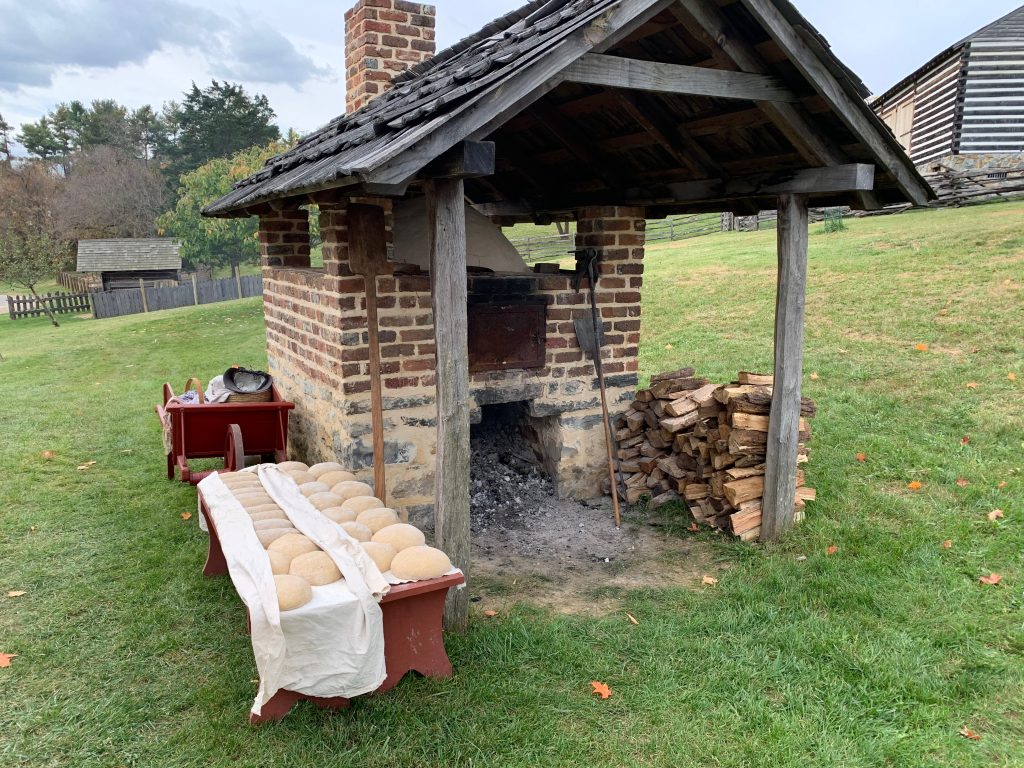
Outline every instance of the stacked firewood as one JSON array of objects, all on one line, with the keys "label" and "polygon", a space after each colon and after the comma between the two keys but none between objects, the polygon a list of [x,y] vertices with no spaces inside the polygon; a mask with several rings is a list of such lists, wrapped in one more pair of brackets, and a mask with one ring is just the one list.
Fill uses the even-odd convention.
[{"label": "stacked firewood", "polygon": [[[616,435],[624,498],[630,504],[649,496],[652,509],[677,500],[687,503],[696,521],[731,533],[746,541],[759,538],[768,431],[773,376],[740,371],[737,381],[721,386],[695,376],[692,367],[653,376],[649,388],[639,391],[629,410],[616,422]],[[808,461],[806,443],[811,437],[809,421],[815,414],[815,403],[806,397],[801,402],[799,463]],[[802,520],[805,502],[815,499],[815,489],[805,487],[803,470],[798,470],[795,521]]]}]

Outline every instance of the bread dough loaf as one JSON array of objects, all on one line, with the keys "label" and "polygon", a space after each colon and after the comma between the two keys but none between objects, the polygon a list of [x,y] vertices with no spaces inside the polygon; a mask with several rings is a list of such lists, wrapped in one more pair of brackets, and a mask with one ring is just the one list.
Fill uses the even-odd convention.
[{"label": "bread dough loaf", "polygon": [[288,520],[287,516],[281,509],[269,509],[262,511],[254,511],[250,512],[250,518],[254,521],[261,521],[277,519],[278,520]]},{"label": "bread dough loaf", "polygon": [[251,515],[267,512],[279,512],[283,515],[283,510],[274,502],[252,506],[246,506],[246,511]]},{"label": "bread dough loaf", "polygon": [[410,524],[400,523],[382,528],[373,535],[372,541],[392,544],[399,553],[405,549],[415,546],[422,546],[425,542],[425,536],[420,530]]},{"label": "bread dough loaf", "polygon": [[302,462],[294,461],[285,461],[276,465],[278,469],[283,472],[296,471],[294,470],[308,471],[308,465]]},{"label": "bread dough loaf", "polygon": [[260,480],[255,474],[247,473],[245,474],[235,473],[224,475],[219,475],[223,483],[230,489],[235,490],[247,488],[255,488],[262,487]]},{"label": "bread dough loaf", "polygon": [[270,547],[277,541],[286,536],[295,534],[294,529],[282,527],[269,530],[262,530],[256,532],[257,537],[261,544],[265,549]]},{"label": "bread dough loaf", "polygon": [[316,478],[306,471],[296,471],[286,472],[285,474],[293,480],[297,485],[301,486],[307,483],[316,482]]},{"label": "bread dough loaf", "polygon": [[325,483],[333,487],[339,483],[349,481],[356,481],[356,476],[351,472],[343,470],[333,470],[320,475],[317,480]]},{"label": "bread dough loaf", "polygon": [[310,584],[300,577],[288,574],[274,575],[277,596],[279,603],[279,607],[282,612],[296,609],[310,602],[313,596]]},{"label": "bread dough loaf", "polygon": [[427,546],[412,546],[397,553],[391,564],[391,572],[393,576],[404,581],[430,579],[440,577],[452,569],[452,565],[447,555],[441,550]]},{"label": "bread dough loaf", "polygon": [[322,462],[309,467],[308,471],[316,478],[319,479],[323,474],[334,471],[344,471],[344,467],[336,462]]},{"label": "bread dough loaf", "polygon": [[381,500],[371,495],[354,497],[344,500],[341,506],[346,509],[350,509],[358,514],[369,509],[383,508],[385,505]]},{"label": "bread dough loaf", "polygon": [[356,522],[357,514],[338,506],[326,509],[320,511],[324,516],[336,523]]},{"label": "bread dough loaf", "polygon": [[385,527],[396,524],[400,522],[398,514],[393,510],[381,507],[377,507],[360,512],[356,518],[357,522],[361,523],[369,528],[371,532],[375,533]]},{"label": "bread dough loaf", "polygon": [[310,503],[319,510],[329,509],[329,508],[341,506],[342,502],[341,498],[329,492],[322,492],[311,495],[307,497]]},{"label": "bread dough loaf", "polygon": [[372,487],[365,483],[354,481],[343,481],[334,485],[330,490],[345,500],[360,496],[373,496],[373,491]]},{"label": "bread dough loaf", "polygon": [[291,533],[273,542],[268,549],[283,552],[293,558],[299,555],[318,550],[317,545],[301,533]]},{"label": "bread dough loaf", "polygon": [[294,527],[288,519],[276,518],[270,518],[262,520],[253,520],[253,525],[255,530],[259,531],[275,529],[287,529],[294,530]]},{"label": "bread dough loaf", "polygon": [[322,551],[316,551],[300,555],[291,560],[289,574],[305,579],[311,586],[322,586],[339,580],[342,576],[341,572],[328,554]]},{"label": "bread dough loaf", "polygon": [[354,521],[342,523],[341,526],[352,538],[359,542],[366,542],[370,541],[373,534],[367,526]]},{"label": "bread dough loaf", "polygon": [[391,563],[397,552],[393,545],[387,543],[368,541],[360,544],[382,573],[390,570]]},{"label": "bread dough loaf", "polygon": [[308,497],[318,493],[326,493],[330,492],[330,487],[323,483],[316,481],[315,481],[299,485],[299,490],[304,496]]},{"label": "bread dough loaf", "polygon": [[288,574],[292,558],[283,552],[269,551],[268,554],[271,566],[272,573],[275,575]]}]

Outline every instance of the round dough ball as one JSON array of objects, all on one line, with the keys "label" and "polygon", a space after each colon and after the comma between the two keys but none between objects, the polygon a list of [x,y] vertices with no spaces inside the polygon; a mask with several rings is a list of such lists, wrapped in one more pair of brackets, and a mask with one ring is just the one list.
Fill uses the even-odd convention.
[{"label": "round dough ball", "polygon": [[410,547],[425,545],[425,535],[413,525],[403,523],[399,523],[382,528],[372,536],[372,541],[392,544],[399,553]]},{"label": "round dough ball", "polygon": [[317,545],[301,533],[289,533],[289,534],[274,541],[268,549],[283,552],[293,558],[299,555],[319,550]]},{"label": "round dough ball", "polygon": [[447,555],[441,550],[427,546],[412,546],[401,551],[396,555],[391,564],[392,575],[401,580],[419,580],[437,578],[451,570],[452,565]]},{"label": "round dough ball", "polygon": [[295,471],[295,470],[308,471],[308,465],[302,462],[294,461],[285,461],[275,465],[280,471],[284,472]]},{"label": "round dough ball", "polygon": [[337,495],[346,500],[352,498],[362,496],[368,496],[372,497],[373,493],[372,487],[365,483],[354,481],[343,481],[333,486],[330,490]]},{"label": "round dough ball", "polygon": [[400,522],[399,516],[394,510],[386,508],[381,507],[369,509],[360,512],[356,519],[360,523],[367,526],[374,534],[383,528]]},{"label": "round dough ball", "polygon": [[251,506],[244,505],[247,512],[251,515],[271,511],[281,512],[282,516],[284,514],[282,509],[274,502]]},{"label": "round dough ball", "polygon": [[290,565],[292,558],[282,552],[270,551],[268,554],[273,575],[277,575],[288,574]]},{"label": "round dough ball", "polygon": [[342,575],[334,562],[326,552],[316,551],[297,556],[291,562],[289,569],[290,574],[303,578],[312,586],[320,586],[332,583],[341,579]]},{"label": "round dough ball", "polygon": [[256,531],[278,529],[285,529],[296,530],[289,520],[278,518],[270,518],[262,520],[253,520],[253,525]]},{"label": "round dough ball", "polygon": [[321,510],[321,514],[336,523],[340,523],[355,522],[357,516],[355,512],[337,506]]},{"label": "round dough ball", "polygon": [[393,545],[387,543],[370,541],[361,543],[362,547],[374,562],[378,568],[382,573],[390,570],[391,563],[397,552]]},{"label": "round dough ball", "polygon": [[270,509],[258,512],[254,511],[249,513],[250,517],[253,521],[279,520],[286,521],[288,520],[287,515],[280,509]]},{"label": "round dough ball", "polygon": [[371,495],[348,498],[340,506],[354,511],[358,514],[369,509],[384,508],[384,503],[379,499]]},{"label": "round dough ball", "polygon": [[349,536],[359,542],[366,542],[370,541],[373,535],[369,528],[358,522],[353,521],[349,522],[341,523],[341,526]]},{"label": "round dough ball", "polygon": [[300,577],[288,574],[274,575],[279,607],[282,612],[296,609],[310,602],[313,597],[311,585]]},{"label": "round dough ball", "polygon": [[314,481],[315,482],[306,483],[299,486],[300,493],[307,497],[320,493],[330,493],[330,486],[320,482]]},{"label": "round dough ball", "polygon": [[336,462],[322,462],[309,467],[308,471],[316,478],[319,479],[323,474],[334,471],[343,471],[344,469],[341,465]]},{"label": "round dough ball", "polygon": [[316,482],[316,478],[306,471],[292,471],[284,473],[288,476],[299,486],[312,482]]},{"label": "round dough ball", "polygon": [[294,529],[282,527],[268,530],[257,531],[256,534],[262,546],[267,549],[279,540],[286,536],[295,535]]},{"label": "round dough ball", "polygon": [[307,497],[310,503],[320,511],[341,505],[342,501],[339,497],[329,492],[322,492],[311,495]]},{"label": "round dough ball", "polygon": [[323,482],[333,487],[339,483],[347,481],[356,481],[356,477],[353,473],[342,469],[338,469],[321,474],[316,480]]}]

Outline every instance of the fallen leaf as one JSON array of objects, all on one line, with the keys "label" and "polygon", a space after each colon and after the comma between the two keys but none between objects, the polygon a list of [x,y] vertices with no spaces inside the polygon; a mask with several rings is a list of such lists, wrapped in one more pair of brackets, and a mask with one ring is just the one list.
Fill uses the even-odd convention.
[{"label": "fallen leaf", "polygon": [[34,525],[29,528],[30,533],[34,533],[38,531],[38,527]]},{"label": "fallen leaf", "polygon": [[940,310],[938,314],[941,316],[946,316],[949,314],[949,310],[944,308]]},{"label": "fallen leaf", "polygon": [[960,729],[959,734],[963,737],[970,740],[977,741],[981,739],[980,735],[970,729],[965,727],[965,728]]},{"label": "fallen leaf", "polygon": [[1006,488],[1008,484],[1006,481],[1001,481],[1001,482],[997,484],[997,488],[1000,489]]},{"label": "fallen leaf", "polygon": [[93,466],[98,462],[94,461],[89,461],[84,463],[77,466],[77,470],[87,470]]},{"label": "fallen leaf", "polygon": [[996,573],[992,573],[987,576],[980,577],[979,581],[981,584],[994,586],[1000,583],[1002,577],[1001,574]]},{"label": "fallen leaf", "polygon": [[51,460],[56,457],[56,453],[51,450],[46,450],[41,453],[41,457],[46,460]]},{"label": "fallen leaf", "polygon": [[907,488],[914,491],[920,490],[923,486],[923,483],[915,480],[908,483]]},{"label": "fallen leaf", "polygon": [[14,654],[0,653],[0,668],[6,668],[11,666],[11,659],[12,659],[18,656],[18,654]]},{"label": "fallen leaf", "polygon": [[699,525],[695,522],[691,522],[691,523],[687,530],[692,533],[695,533],[699,531]]},{"label": "fallen leaf", "polygon": [[839,354],[843,355],[848,353],[848,350],[840,348],[838,350],[837,348],[838,355]]},{"label": "fallen leaf", "polygon": [[858,452],[855,456],[855,460],[862,463],[867,461],[867,457],[866,453],[862,452]]},{"label": "fallen leaf", "polygon": [[183,512],[180,516],[180,518],[186,521],[192,518],[192,513],[190,512]]},{"label": "fallen leaf", "polygon": [[489,618],[493,618],[497,616],[498,612],[494,610],[486,610],[483,612],[485,617]]},{"label": "fallen leaf", "polygon": [[1012,382],[1016,381],[1017,377],[1015,373],[1011,372],[1007,374],[1007,379]]},{"label": "fallen leaf", "polygon": [[805,561],[808,559],[806,555],[798,555],[795,559],[799,562]]},{"label": "fallen leaf", "polygon": [[714,586],[718,584],[718,579],[705,574],[702,578],[702,584],[709,586]]},{"label": "fallen leaf", "polygon": [[995,509],[987,514],[987,518],[991,521],[996,521],[996,520],[1004,518],[1005,516],[1004,512],[1000,509]]},{"label": "fallen leaf", "polygon": [[917,351],[924,352],[928,351],[928,345],[924,343],[918,343],[915,348]]},{"label": "fallen leaf", "polygon": [[961,477],[956,480],[956,485],[962,488],[964,488],[970,485],[970,481],[965,478]]},{"label": "fallen leaf", "polygon": [[820,378],[818,373],[813,371],[810,375],[810,379],[816,381]]},{"label": "fallen leaf", "polygon": [[970,382],[965,386],[969,389],[973,389],[971,390],[977,389],[979,385],[978,384],[977,382]]},{"label": "fallen leaf", "polygon": [[836,554],[839,550],[836,545],[830,545],[826,551],[827,556],[831,556]]},{"label": "fallen leaf", "polygon": [[665,349],[667,350],[671,350],[674,348],[672,344],[666,344]]},{"label": "fallen leaf", "polygon": [[634,625],[639,625],[639,621],[631,613],[627,612],[625,614],[630,623]]},{"label": "fallen leaf", "polygon": [[612,695],[612,691],[609,686],[604,683],[597,681],[592,681],[591,684],[593,689],[593,693],[597,695],[602,699],[609,699]]},{"label": "fallen leaf", "polygon": [[961,438],[961,445],[965,446],[970,444],[970,437],[966,435]]},{"label": "fallen leaf", "polygon": [[13,590],[6,593],[7,597],[12,598],[16,598],[27,594],[27,591],[23,590]]},{"label": "fallen leaf", "polygon": [[953,544],[952,540],[944,540],[941,545],[943,549],[951,549],[953,545]]}]

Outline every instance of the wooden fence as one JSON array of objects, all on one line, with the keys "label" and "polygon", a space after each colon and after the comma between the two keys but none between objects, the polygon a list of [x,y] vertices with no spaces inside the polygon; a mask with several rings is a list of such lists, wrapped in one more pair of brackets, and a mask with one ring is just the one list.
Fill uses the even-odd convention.
[{"label": "wooden fence", "polygon": [[90,294],[86,292],[71,294],[59,292],[42,294],[38,297],[18,295],[7,297],[9,318],[13,320],[48,315],[45,306],[50,308],[54,314],[86,314],[92,311],[89,299]]},{"label": "wooden fence", "polygon": [[92,293],[94,313],[98,319],[212,303],[262,295],[262,278],[258,275],[199,282],[192,282],[170,287],[149,287],[144,290],[131,289]]}]

